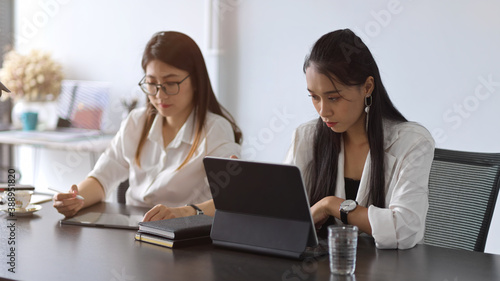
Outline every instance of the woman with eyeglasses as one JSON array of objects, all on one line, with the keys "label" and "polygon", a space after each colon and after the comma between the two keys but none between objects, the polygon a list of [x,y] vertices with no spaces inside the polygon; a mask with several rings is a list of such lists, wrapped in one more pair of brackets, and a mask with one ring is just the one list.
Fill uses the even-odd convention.
[{"label": "woman with eyeglasses", "polygon": [[126,203],[139,206],[153,207],[144,217],[145,221],[165,219],[204,213],[213,214],[214,208],[202,161],[205,156],[229,157],[240,154],[241,132],[231,116],[216,100],[201,51],[195,42],[185,34],[174,32],[161,32],[154,35],[147,44],[142,59],[142,65],[145,75],[138,84],[147,97],[147,107],[133,110],[122,124],[110,146],[99,159],[87,178],[78,185],[73,185],[69,193],[61,193],[54,196],[54,207],[67,217],[73,216],[80,210],[103,200],[116,189],[121,182],[128,179],[130,186],[126,193]]},{"label": "woman with eyeglasses", "polygon": [[314,45],[304,64],[308,93],[319,116],[317,120],[306,123],[297,128],[285,162],[299,166],[303,174],[309,195],[313,220],[323,236],[329,224],[346,224],[355,225],[363,232],[373,236],[378,248],[410,248],[423,239],[428,202],[428,182],[434,151],[434,140],[426,129],[417,123],[409,122],[393,105],[382,82],[376,62],[366,45],[352,31],[345,29],[323,35]]}]

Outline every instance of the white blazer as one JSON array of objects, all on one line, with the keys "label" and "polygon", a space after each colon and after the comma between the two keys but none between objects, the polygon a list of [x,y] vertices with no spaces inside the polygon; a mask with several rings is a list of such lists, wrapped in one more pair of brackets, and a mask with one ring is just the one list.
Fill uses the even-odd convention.
[{"label": "white blazer", "polygon": [[[387,121],[384,124],[385,176],[386,183],[385,188],[385,208],[375,207],[369,203],[368,190],[371,161],[369,153],[365,163],[356,200],[359,205],[368,207],[368,216],[377,248],[393,248],[406,249],[414,246],[423,240],[426,216],[428,208],[428,182],[435,146],[433,138],[425,128],[415,122],[407,122],[399,123]],[[306,166],[312,161],[312,154],[315,125],[318,120],[313,120],[299,126],[295,131],[292,144],[287,154],[285,162],[299,167],[305,177]],[[335,196],[345,199],[344,170],[344,147],[342,143],[338,161],[338,170]],[[310,195],[310,187],[306,186],[306,187]],[[341,223],[338,219],[336,223]]]}]

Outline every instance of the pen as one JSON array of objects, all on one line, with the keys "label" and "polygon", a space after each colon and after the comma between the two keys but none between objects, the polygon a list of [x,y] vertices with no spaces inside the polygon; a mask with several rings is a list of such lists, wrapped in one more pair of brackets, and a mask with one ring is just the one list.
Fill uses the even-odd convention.
[{"label": "pen", "polygon": [[[57,190],[51,187],[48,187],[48,189],[59,193],[64,193],[63,191]],[[75,197],[81,200],[85,200],[84,199],[81,195],[78,195]]]}]

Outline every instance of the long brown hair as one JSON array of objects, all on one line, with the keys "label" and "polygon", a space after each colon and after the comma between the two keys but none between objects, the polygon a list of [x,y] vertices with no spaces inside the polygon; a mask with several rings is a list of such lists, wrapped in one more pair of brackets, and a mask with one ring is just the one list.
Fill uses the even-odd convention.
[{"label": "long brown hair", "polygon": [[[375,85],[372,94],[372,102],[367,132],[372,162],[369,183],[369,197],[370,203],[378,207],[385,207],[384,144],[383,120],[393,120],[401,122],[407,121],[405,117],[397,110],[391,101],[382,82],[378,67],[370,51],[360,38],[348,29],[331,32],[322,36],[314,45],[309,56],[306,58],[303,69],[304,73],[308,67],[312,65],[321,73],[334,80],[332,74],[342,83],[349,86],[362,85],[369,76],[373,77]],[[313,159],[308,168],[307,182],[310,186],[311,205],[326,197],[335,193],[338,165],[338,158],[341,148],[341,134],[334,132],[319,118],[316,124],[313,149]]]},{"label": "long brown hair", "polygon": [[[190,75],[194,90],[194,94],[193,99],[196,124],[196,131],[193,144],[186,158],[178,168],[181,169],[189,160],[193,155],[200,143],[207,112],[211,112],[220,115],[229,121],[233,129],[235,141],[241,144],[242,136],[241,131],[228,111],[219,104],[213,91],[204,59],[202,54],[197,44],[189,36],[178,32],[169,31],[167,32],[159,32],[154,35],[147,44],[142,59],[142,67],[145,73],[147,64],[153,60],[158,60],[177,68],[187,71]],[[135,159],[136,163],[140,168],[140,160],[141,152],[153,122],[157,114],[156,108],[147,99],[147,108],[146,112],[147,116],[145,123],[137,149]]]}]

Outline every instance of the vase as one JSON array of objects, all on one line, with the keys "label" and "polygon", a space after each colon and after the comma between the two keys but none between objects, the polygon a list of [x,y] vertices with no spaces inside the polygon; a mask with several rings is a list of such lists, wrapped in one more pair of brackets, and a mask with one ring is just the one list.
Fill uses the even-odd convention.
[{"label": "vase", "polygon": [[41,131],[52,130],[56,129],[58,119],[57,102],[55,101],[39,101],[35,102],[27,101],[19,101],[14,104],[12,111],[12,124],[14,129],[23,129],[23,113],[25,117],[27,112],[37,113],[37,121],[36,130]]}]

